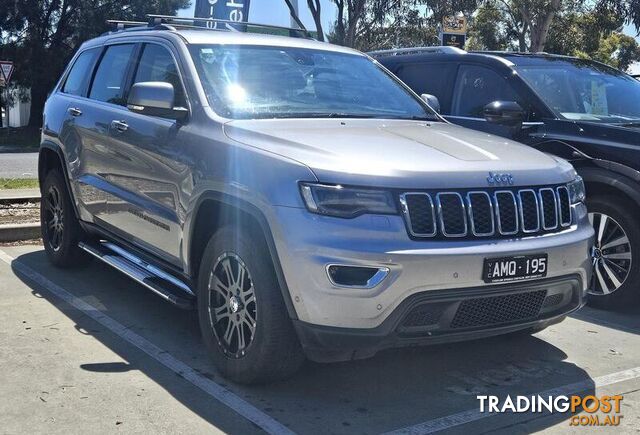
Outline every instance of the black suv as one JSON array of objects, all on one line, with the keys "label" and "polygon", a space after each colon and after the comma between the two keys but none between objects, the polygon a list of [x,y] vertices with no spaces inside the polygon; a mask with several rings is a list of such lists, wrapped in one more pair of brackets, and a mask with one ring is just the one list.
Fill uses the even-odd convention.
[{"label": "black suv", "polygon": [[509,52],[469,52],[449,47],[426,47],[374,52],[370,54],[400,78],[451,122],[467,127],[507,137],[570,160],[587,185],[589,216],[596,233],[596,242],[593,252],[594,274],[590,292],[592,304],[600,306],[620,305],[640,300],[640,263],[632,257],[640,248],[640,83],[629,75],[600,63],[566,56]]}]

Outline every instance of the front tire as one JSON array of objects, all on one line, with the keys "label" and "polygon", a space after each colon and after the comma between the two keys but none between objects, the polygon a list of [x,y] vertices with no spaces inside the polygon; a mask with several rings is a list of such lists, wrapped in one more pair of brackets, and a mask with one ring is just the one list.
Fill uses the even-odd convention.
[{"label": "front tire", "polygon": [[198,295],[198,313],[202,337],[216,366],[223,376],[236,382],[246,384],[262,383],[283,379],[293,374],[304,361],[303,353],[288,315],[276,277],[268,249],[245,229],[233,226],[221,228],[214,234],[206,246],[199,270]]},{"label": "front tire", "polygon": [[79,248],[78,244],[84,235],[74,211],[63,175],[59,170],[54,169],[47,173],[42,186],[42,195],[40,207],[41,233],[45,250],[49,259],[55,266],[63,268],[74,267],[83,265],[90,261],[91,256]]},{"label": "front tire", "polygon": [[628,202],[613,195],[598,195],[589,199],[587,203],[590,221],[594,227],[595,233],[595,243],[593,251],[593,259],[594,271],[589,293],[588,303],[593,306],[604,308],[620,307],[630,304],[637,304],[640,300],[640,261],[636,258],[640,250],[640,225],[634,214],[634,209],[630,208]]}]

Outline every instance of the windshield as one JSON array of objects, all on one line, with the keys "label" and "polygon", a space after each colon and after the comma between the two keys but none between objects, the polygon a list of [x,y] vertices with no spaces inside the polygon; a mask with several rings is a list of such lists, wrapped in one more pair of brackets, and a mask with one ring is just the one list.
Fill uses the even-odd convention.
[{"label": "windshield", "polygon": [[226,117],[240,119],[267,118],[328,117],[424,119],[438,120],[437,116],[431,112],[374,62],[364,56],[301,48],[260,46],[192,45],[191,52],[210,105],[219,114]]},{"label": "windshield", "polygon": [[550,61],[549,65],[539,66],[524,66],[516,68],[520,74],[552,110],[565,119],[585,121],[616,123],[622,124],[640,122],[640,82],[621,72],[605,66],[583,61],[568,62],[562,61]]}]

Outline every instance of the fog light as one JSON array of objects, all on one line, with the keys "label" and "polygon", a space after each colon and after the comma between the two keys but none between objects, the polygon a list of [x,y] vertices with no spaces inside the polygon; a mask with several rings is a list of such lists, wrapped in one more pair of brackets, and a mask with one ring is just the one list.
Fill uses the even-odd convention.
[{"label": "fog light", "polygon": [[352,266],[331,264],[326,267],[327,274],[331,283],[336,286],[343,287],[348,287],[368,289],[375,287],[382,282],[389,273],[389,269],[385,267],[374,267]]}]

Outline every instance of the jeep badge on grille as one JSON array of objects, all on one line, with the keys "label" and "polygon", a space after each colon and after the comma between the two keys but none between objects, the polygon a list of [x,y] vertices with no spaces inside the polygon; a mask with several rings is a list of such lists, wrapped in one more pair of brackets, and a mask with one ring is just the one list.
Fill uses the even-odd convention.
[{"label": "jeep badge on grille", "polygon": [[487,177],[487,181],[489,185],[514,185],[513,175],[508,173],[501,174],[499,173],[495,173],[489,172],[489,176]]}]

